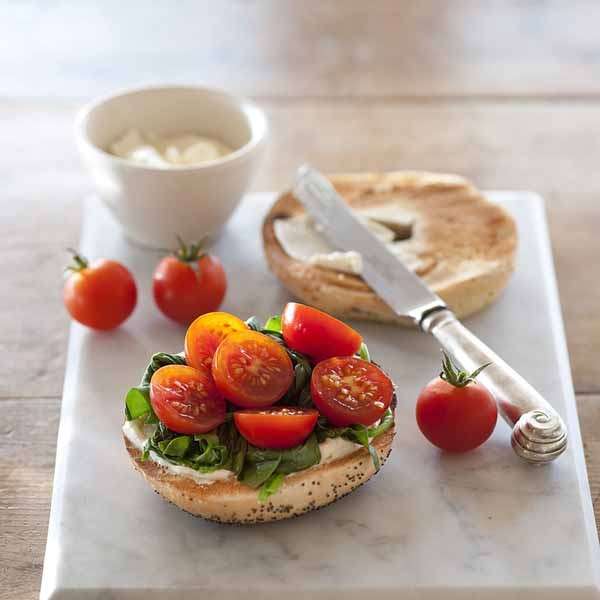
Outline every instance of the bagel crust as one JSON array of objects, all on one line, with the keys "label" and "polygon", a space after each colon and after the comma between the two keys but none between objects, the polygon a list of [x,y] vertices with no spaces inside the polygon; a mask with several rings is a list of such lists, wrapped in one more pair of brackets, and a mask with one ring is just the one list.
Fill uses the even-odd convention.
[{"label": "bagel crust", "polygon": [[[362,209],[393,204],[414,217],[411,237],[403,242],[408,255],[415,258],[419,266],[416,272],[448,305],[458,317],[465,317],[480,310],[492,302],[506,285],[514,268],[517,245],[517,230],[514,220],[503,208],[490,202],[468,181],[458,176],[418,172],[392,172],[379,174],[331,175],[329,179],[343,198],[354,208]],[[296,260],[287,254],[275,234],[274,220],[304,214],[304,209],[291,192],[284,192],[276,201],[264,220],[262,232],[265,255],[270,268],[290,292],[304,302],[343,319],[359,319],[412,324],[408,318],[400,318],[356,275],[336,271]]]},{"label": "bagel crust", "polygon": [[[284,479],[282,487],[264,503],[258,501],[258,490],[239,482],[234,478],[216,481],[209,484],[201,484],[189,478],[171,473],[165,468],[150,460],[140,462],[141,452],[124,436],[125,445],[134,466],[157,493],[183,510],[208,520],[223,523],[254,524],[286,519],[301,515],[329,504],[348,494],[366,482],[376,473],[368,450],[361,448],[350,454],[330,462],[288,475]],[[372,440],[382,466],[390,454],[395,431],[394,427]]]}]

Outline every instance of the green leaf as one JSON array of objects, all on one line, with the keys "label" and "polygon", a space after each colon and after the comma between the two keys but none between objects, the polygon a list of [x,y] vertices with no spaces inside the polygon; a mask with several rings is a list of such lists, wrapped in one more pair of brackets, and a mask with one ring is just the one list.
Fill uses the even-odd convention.
[{"label": "green leaf", "polygon": [[127,393],[125,399],[126,412],[127,420],[134,420],[139,418],[152,412],[149,389],[147,386],[132,387]]},{"label": "green leaf", "polygon": [[391,428],[394,424],[394,417],[391,409],[388,409],[380,421],[378,425],[374,427],[370,427],[368,431],[369,437],[372,439],[380,435]]},{"label": "green leaf", "polygon": [[304,408],[313,408],[314,406],[310,389],[308,384],[301,392],[298,397],[297,402],[297,406]]},{"label": "green leaf", "polygon": [[369,452],[376,472],[381,468],[381,467],[378,454],[376,449],[373,445],[369,444],[366,446]]},{"label": "green leaf", "polygon": [[267,499],[278,491],[281,487],[283,483],[285,475],[281,473],[275,473],[261,486],[258,497],[259,502],[264,503]]},{"label": "green leaf", "polygon": [[204,441],[210,444],[215,445],[219,444],[219,437],[215,430],[214,430],[207,433],[199,434],[194,435],[194,441]]},{"label": "green leaf", "polygon": [[274,459],[261,461],[256,463],[250,462],[245,465],[240,477],[241,482],[254,488],[258,488],[270,478],[276,470],[280,462],[280,457]]},{"label": "green leaf", "polygon": [[150,362],[146,368],[140,384],[141,387],[147,387],[150,385],[150,381],[154,372],[163,366],[174,364],[185,365],[185,358],[183,353],[173,354],[161,352],[159,353],[155,353],[151,358]]},{"label": "green leaf", "polygon": [[231,469],[237,478],[240,475],[243,469],[248,445],[246,440],[243,437],[239,436],[239,440],[237,445],[233,452],[232,459]]},{"label": "green leaf", "polygon": [[159,447],[165,456],[174,457],[183,457],[189,448],[192,441],[192,436],[179,436],[168,441],[159,443]]},{"label": "green leaf", "polygon": [[260,448],[250,445],[248,447],[246,458],[247,463],[257,464],[278,460],[278,472],[286,474],[306,469],[320,462],[321,456],[316,436],[313,432],[304,443],[290,449],[282,450]]},{"label": "green leaf", "polygon": [[350,438],[357,443],[362,445],[367,448],[369,444],[369,439],[368,428],[363,425],[354,425],[349,428],[348,432],[344,434],[344,437]]},{"label": "green leaf", "polygon": [[343,437],[343,438],[361,445],[368,450],[372,459],[375,469],[379,471],[380,465],[379,457],[376,450],[371,444],[371,440],[380,435],[392,427],[394,423],[394,419],[392,411],[388,409],[377,426],[368,428],[362,425],[356,425],[338,428],[332,427],[324,417],[319,417],[315,431],[318,440],[321,442],[328,438]]},{"label": "green leaf", "polygon": [[371,362],[370,354],[367,345],[363,342],[362,342],[358,353],[360,358],[368,362]]},{"label": "green leaf", "polygon": [[306,469],[319,463],[321,459],[321,454],[316,436],[313,432],[304,443],[293,448],[280,451],[281,455],[281,461],[277,471],[281,473],[287,474]]},{"label": "green leaf", "polygon": [[281,315],[274,315],[269,318],[265,323],[263,329],[268,331],[281,332],[282,330]]},{"label": "green leaf", "polygon": [[148,440],[144,445],[142,453],[140,459],[140,461],[144,462],[144,461],[148,460],[149,456],[150,448],[150,440]]}]

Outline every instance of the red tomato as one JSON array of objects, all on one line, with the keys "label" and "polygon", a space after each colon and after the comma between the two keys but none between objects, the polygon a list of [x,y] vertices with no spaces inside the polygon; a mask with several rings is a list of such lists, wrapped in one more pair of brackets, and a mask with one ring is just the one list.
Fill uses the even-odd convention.
[{"label": "red tomato", "polygon": [[282,397],[292,385],[294,378],[293,364],[286,350],[278,343],[271,338],[258,332],[248,330],[230,334],[218,347],[212,363],[212,372],[216,385],[224,396],[235,405],[246,408],[259,408],[272,405]]},{"label": "red tomato", "polygon": [[296,303],[289,303],[285,306],[282,316],[282,333],[288,347],[307,355],[317,362],[335,356],[351,356],[359,350],[363,338],[353,329],[344,323],[326,313],[305,305]]},{"label": "red tomato", "polygon": [[151,404],[158,418],[170,429],[178,433],[190,435],[208,432],[224,422],[226,413],[226,403],[214,384],[210,374],[185,365],[168,365],[158,369],[151,378],[150,389]]},{"label": "red tomato", "polygon": [[162,259],[157,266],[153,276],[153,293],[156,304],[163,314],[173,320],[182,324],[187,324],[200,315],[217,310],[221,304],[225,295],[227,284],[225,272],[219,259],[211,255],[205,255],[200,258],[192,261],[185,261],[178,257],[172,256]]},{"label": "red tomato", "polygon": [[497,419],[497,406],[493,396],[486,388],[473,380],[469,375],[454,368],[449,374],[445,359],[443,377],[438,377],[432,380],[421,392],[417,400],[416,411],[417,424],[425,437],[433,444],[441,449],[451,452],[465,452],[475,448],[487,440],[494,430]]},{"label": "red tomato", "polygon": [[220,343],[229,335],[234,332],[248,330],[246,324],[241,320],[233,315],[223,312],[213,312],[198,317],[189,327],[186,333],[184,344],[185,354],[187,364],[196,368],[206,368],[210,370],[214,354]]},{"label": "red tomato", "polygon": [[101,259],[94,262],[90,265],[86,259],[74,252],[74,264],[68,268],[72,272],[66,281],[63,292],[63,298],[65,306],[73,319],[91,328],[99,330],[109,330],[117,327],[127,319],[134,310],[137,300],[137,290],[134,278],[126,267],[116,261]]},{"label": "red tomato", "polygon": [[311,394],[314,403],[321,413],[335,426],[341,427],[355,424],[370,425],[381,418],[390,405],[394,394],[393,384],[387,375],[374,364],[355,357],[334,357],[317,364],[313,371],[311,379]]},{"label": "red tomato", "polygon": [[304,442],[314,429],[319,413],[314,409],[305,409],[294,407],[275,407],[267,409],[247,410],[234,412],[234,420],[236,427],[242,436],[252,445],[264,448],[282,449],[294,447]]}]

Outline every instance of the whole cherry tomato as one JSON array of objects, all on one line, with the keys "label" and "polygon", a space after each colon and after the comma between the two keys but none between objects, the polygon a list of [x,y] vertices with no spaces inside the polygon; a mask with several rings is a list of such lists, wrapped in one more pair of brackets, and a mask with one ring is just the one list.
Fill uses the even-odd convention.
[{"label": "whole cherry tomato", "polygon": [[226,403],[222,396],[217,389],[209,373],[182,365],[168,365],[160,368],[152,375],[150,386],[150,396],[153,409],[159,419],[170,429],[178,433],[190,435],[208,432],[224,422],[226,414]]},{"label": "whole cherry tomato", "polygon": [[231,333],[220,344],[215,352],[212,364],[212,374],[218,388],[227,400],[239,407],[250,408],[260,408],[272,405],[286,393],[293,383],[294,373],[292,362],[286,350],[269,336],[255,331],[248,330]]},{"label": "whole cherry tomato", "polygon": [[236,427],[242,436],[252,445],[264,448],[282,449],[294,447],[304,442],[312,432],[316,424],[318,416],[318,411],[314,409],[306,409],[295,407],[273,407],[265,409],[245,410],[236,411],[233,416]]},{"label": "whole cherry tomato", "polygon": [[361,336],[353,329],[341,321],[317,309],[298,303],[288,303],[284,308],[282,315],[282,333],[286,343],[292,349],[307,355],[317,362],[336,356],[351,356],[359,350],[362,340]]},{"label": "whole cherry tomato", "polygon": [[393,384],[387,375],[375,365],[359,358],[348,357],[334,357],[318,363],[313,370],[311,378],[311,393],[314,404],[325,417],[335,426],[342,427],[356,424],[371,425],[382,417],[392,402],[394,391]]},{"label": "whole cherry tomato", "polygon": [[188,246],[180,240],[181,248],[172,256],[166,257],[160,261],[155,270],[153,277],[153,294],[157,306],[167,317],[182,324],[188,324],[200,315],[217,310],[221,304],[225,295],[227,286],[226,274],[220,261],[217,257],[209,254],[201,254],[199,244],[193,244]]},{"label": "whole cherry tomato", "polygon": [[125,321],[134,310],[137,300],[137,290],[134,278],[128,269],[116,261],[102,259],[95,261],[90,265],[86,259],[72,249],[73,257],[73,264],[66,269],[71,272],[64,286],[63,295],[64,303],[72,318],[84,325],[97,330],[109,330],[117,327]]},{"label": "whole cherry tomato", "polygon": [[476,376],[488,365],[484,365],[471,374],[459,370],[444,353],[443,368],[441,374],[426,385],[417,399],[416,412],[417,423],[424,436],[433,444],[441,449],[451,452],[466,452],[479,446],[491,436],[497,422],[497,406],[493,396],[485,387],[475,381]]}]

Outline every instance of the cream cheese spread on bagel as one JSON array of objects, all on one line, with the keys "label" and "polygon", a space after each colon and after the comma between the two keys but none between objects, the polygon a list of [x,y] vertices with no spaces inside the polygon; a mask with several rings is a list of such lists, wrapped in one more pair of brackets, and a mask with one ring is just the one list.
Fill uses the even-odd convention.
[{"label": "cream cheese spread on bagel", "polygon": [[[154,452],[150,450],[149,459],[164,468],[167,472],[192,479],[201,484],[210,484],[219,480],[234,479],[235,475],[232,471],[221,469],[207,473],[202,473],[192,468],[175,464],[159,456]],[[315,466],[323,465],[344,457],[354,452],[363,446],[346,439],[339,437],[326,439],[318,445],[322,459]],[[156,425],[146,425],[141,421],[136,420],[125,422],[123,426],[123,434],[131,443],[134,447],[141,451],[156,430]]]}]

